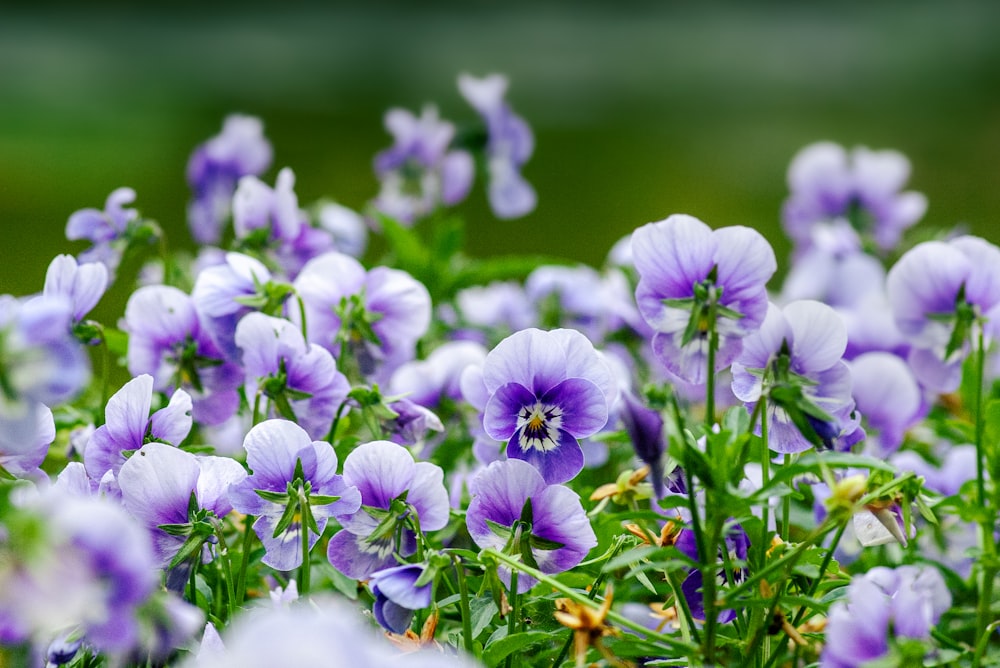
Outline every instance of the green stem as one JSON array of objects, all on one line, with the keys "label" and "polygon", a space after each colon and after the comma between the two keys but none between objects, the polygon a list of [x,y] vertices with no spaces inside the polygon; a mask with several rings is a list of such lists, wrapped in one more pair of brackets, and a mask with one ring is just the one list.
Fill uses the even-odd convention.
[{"label": "green stem", "polygon": [[[721,530],[721,520],[713,515],[708,522],[709,526],[707,534],[708,538],[705,549],[705,556],[701,563],[705,638],[704,645],[706,661],[710,664],[715,664],[715,644],[716,628],[718,624],[717,599],[718,548]],[[711,505],[708,499],[708,495],[711,490],[706,490],[706,509]]]},{"label": "green stem", "polygon": [[309,528],[306,524],[305,519],[310,510],[307,506],[309,502],[304,493],[300,488],[298,501],[303,518],[300,524],[302,551],[302,563],[300,567],[300,573],[298,587],[300,596],[304,597],[309,593],[310,585],[311,562],[310,557]]},{"label": "green stem", "polygon": [[223,571],[223,578],[225,579],[226,589],[228,618],[230,619],[235,615],[238,604],[236,600],[232,568],[231,555],[225,540],[225,536],[221,525],[216,525],[216,532]]},{"label": "green stem", "polygon": [[[714,294],[710,300],[708,309],[709,343],[707,354],[706,397],[706,411],[705,420],[706,428],[710,433],[715,424],[715,365],[719,341],[717,327],[716,299]],[[711,461],[711,453],[707,454]]]},{"label": "green stem", "polygon": [[[809,598],[813,597],[819,587],[832,560],[836,549],[845,532],[847,525],[846,521],[840,524],[821,563],[817,578],[813,580],[806,594]],[[797,613],[791,625],[796,627],[801,623],[807,608],[803,605]]]},{"label": "green stem", "polygon": [[462,622],[464,645],[467,652],[471,655],[475,655],[475,647],[471,621],[471,611],[469,597],[469,593],[464,566],[458,556],[453,554],[452,560],[458,582],[460,597],[460,607]]},{"label": "green stem", "polygon": [[295,295],[298,304],[298,308],[301,321],[301,332],[305,340],[308,341],[306,313],[304,302],[300,295],[296,291]]},{"label": "green stem", "polygon": [[239,575],[237,580],[236,597],[237,605],[241,605],[245,601],[246,585],[246,579],[249,561],[250,549],[252,545],[254,533],[251,526],[255,519],[253,515],[246,515],[244,521],[244,538],[242,546],[241,561]]},{"label": "green stem", "polygon": [[[782,523],[782,533],[781,537],[784,542],[788,542],[790,537],[791,496],[786,494],[783,498],[782,503],[782,512],[783,516]],[[791,465],[792,455],[786,453],[783,462],[783,466],[787,467]]]},{"label": "green stem", "polygon": [[[493,548],[488,548],[481,554],[504,564],[516,571],[530,576],[561,593],[575,602],[596,611],[600,610],[600,604],[559,581],[540,571],[524,564],[517,558],[503,553]],[[698,651],[697,647],[674,637],[651,630],[640,623],[633,621],[610,609],[606,614],[607,619],[622,627],[630,629],[645,637],[669,647],[673,651],[682,652],[690,656],[696,656]]]},{"label": "green stem", "polygon": [[[768,442],[768,427],[766,410],[762,410],[760,418],[761,422],[761,441],[762,445],[761,466],[761,489],[768,487],[770,480],[770,465],[771,453]],[[761,534],[760,538],[758,563],[763,566],[766,561],[766,555],[770,541],[768,540],[770,533],[769,527],[770,517],[770,503],[769,499],[763,503],[761,512],[762,520]],[[762,398],[758,403],[758,408],[767,402]]]},{"label": "green stem", "polygon": [[985,422],[983,394],[984,382],[985,350],[983,329],[979,326],[977,334],[975,356],[975,430],[977,499],[984,512],[980,521],[979,536],[980,547],[985,556],[981,563],[979,595],[976,618],[977,642],[975,655],[973,659],[973,667],[977,668],[981,665],[982,655],[988,643],[987,629],[991,622],[994,582],[997,571],[994,565],[996,561],[996,546],[993,534],[996,512],[990,506],[986,493],[984,467],[986,456],[984,452],[984,434]]},{"label": "green stem", "polygon": [[[518,619],[521,615],[520,605],[521,601],[521,594],[517,591],[519,588],[519,578],[514,574],[511,579],[511,611],[508,617],[507,637],[513,636],[517,631]],[[513,668],[514,664],[514,655],[517,654],[513,652],[507,656],[505,663],[505,668]]]},{"label": "green stem", "polygon": [[260,421],[260,404],[262,396],[262,391],[259,387],[255,394],[252,416],[252,426],[256,426]]}]

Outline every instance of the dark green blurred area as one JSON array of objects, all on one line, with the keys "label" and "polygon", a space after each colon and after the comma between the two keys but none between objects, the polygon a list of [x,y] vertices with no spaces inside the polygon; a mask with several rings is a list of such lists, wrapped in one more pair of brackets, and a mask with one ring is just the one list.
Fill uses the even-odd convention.
[{"label": "dark green blurred area", "polygon": [[911,185],[931,199],[926,225],[966,223],[973,232],[1000,242],[1000,2],[969,2],[669,3],[408,3],[357,5],[275,3],[247,6],[61,6],[0,8],[0,212],[2,243],[0,291],[22,294],[39,290],[52,255],[81,250],[62,236],[67,217],[77,208],[102,206],[107,193],[123,184],[136,188],[140,210],[166,227],[172,245],[191,246],[183,216],[188,196],[183,170],[193,147],[219,131],[225,114],[238,111],[261,116],[276,152],[268,183],[282,165],[294,168],[301,204],[326,196],[359,208],[378,191],[370,159],[391,141],[381,125],[385,109],[436,103],[444,117],[462,124],[476,119],[454,88],[458,73],[505,72],[511,80],[510,101],[535,129],[538,147],[525,172],[540,194],[538,210],[524,219],[500,223],[489,214],[481,181],[460,209],[469,222],[469,251],[474,255],[526,251],[599,263],[613,243],[639,225],[678,212],[690,213],[715,226],[747,224],[766,232],[783,264],[789,247],[777,230],[788,162],[802,146],[821,139],[900,150],[913,161]]}]

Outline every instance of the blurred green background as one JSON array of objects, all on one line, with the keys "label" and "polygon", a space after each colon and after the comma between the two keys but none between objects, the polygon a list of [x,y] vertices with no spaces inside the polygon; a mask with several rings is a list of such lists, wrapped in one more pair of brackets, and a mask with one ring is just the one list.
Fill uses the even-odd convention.
[{"label": "blurred green background", "polygon": [[537,149],[525,172],[540,194],[538,210],[518,221],[498,222],[489,214],[481,181],[461,209],[469,222],[469,253],[535,251],[598,264],[614,242],[637,226],[675,212],[692,213],[714,226],[748,224],[770,236],[784,268],[788,246],[777,230],[788,162],[803,145],[822,139],[900,150],[913,161],[912,187],[929,196],[928,226],[964,223],[974,232],[1000,242],[1000,3],[995,1],[915,2],[619,3],[518,2],[216,5],[179,3],[166,8],[128,4],[7,5],[0,13],[0,292],[27,293],[40,289],[47,263],[54,254],[81,250],[62,236],[67,217],[77,208],[101,206],[110,191],[124,184],[136,188],[140,210],[166,227],[172,244],[187,245],[185,164],[193,147],[218,132],[225,114],[237,111],[260,116],[276,151],[268,183],[282,165],[294,168],[301,204],[325,195],[359,208],[377,192],[370,159],[391,141],[381,125],[385,109],[437,103],[444,117],[459,123],[476,120],[454,87],[458,73],[506,72],[511,81],[510,100],[536,131]]}]

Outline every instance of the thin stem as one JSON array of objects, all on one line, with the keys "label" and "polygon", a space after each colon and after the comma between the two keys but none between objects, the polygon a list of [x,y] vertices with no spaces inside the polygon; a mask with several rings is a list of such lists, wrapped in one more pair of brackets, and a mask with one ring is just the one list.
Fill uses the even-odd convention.
[{"label": "thin stem", "polygon": [[216,524],[216,535],[218,540],[219,554],[222,562],[223,574],[226,584],[227,605],[228,615],[230,619],[235,615],[237,605],[234,586],[231,555],[225,540],[225,536],[221,524]]},{"label": "thin stem", "polygon": [[[782,524],[782,533],[781,537],[784,542],[789,542],[790,533],[791,495],[784,495],[782,502],[782,513],[783,517]],[[783,466],[787,467],[791,465],[792,455],[787,453],[786,452],[783,462]]]},{"label": "thin stem", "polygon": [[994,566],[996,546],[993,535],[995,518],[995,510],[991,509],[986,494],[984,468],[985,457],[984,450],[984,436],[985,420],[983,394],[984,380],[985,350],[983,328],[979,325],[976,342],[975,377],[976,388],[975,425],[976,468],[977,499],[984,510],[980,523],[979,534],[980,547],[986,557],[983,561],[976,620],[977,638],[976,651],[973,660],[973,668],[981,666],[982,656],[988,642],[987,629],[991,621],[991,605],[993,601],[994,582],[997,571]]},{"label": "thin stem", "polygon": [[[507,637],[513,636],[517,631],[518,618],[521,614],[520,606],[521,600],[521,594],[517,591],[519,587],[519,579],[514,575],[511,581],[511,611],[508,617],[508,626]],[[512,668],[514,664],[514,655],[517,654],[513,652],[507,655],[505,663],[505,668]]]},{"label": "thin stem", "polygon": [[302,563],[300,569],[299,594],[304,597],[308,594],[310,586],[310,576],[311,568],[310,553],[309,528],[305,521],[305,517],[311,512],[307,506],[309,502],[304,493],[300,488],[298,502],[300,505],[300,511],[303,519],[300,522],[300,526],[302,550]]},{"label": "thin stem", "polygon": [[716,296],[712,288],[713,293],[708,306],[708,332],[709,338],[707,356],[706,395],[706,409],[705,422],[707,430],[711,431],[715,423],[715,366],[719,340],[717,328]]},{"label": "thin stem", "polygon": [[[762,410],[760,415],[762,452],[761,459],[761,485],[762,489],[767,487],[770,481],[770,465],[771,453],[768,438],[768,427],[766,410]],[[770,532],[769,528],[770,516],[770,498],[763,503],[761,512],[762,524],[759,548],[759,564],[763,565],[766,561],[766,555],[769,543],[768,539]],[[763,398],[758,403],[758,407],[766,402]]]},{"label": "thin stem", "polygon": [[469,597],[469,593],[464,566],[458,556],[453,554],[452,560],[458,582],[460,597],[459,601],[462,620],[463,636],[465,649],[471,655],[475,655],[475,650],[474,637],[472,632],[471,617],[471,611]]},{"label": "thin stem", "polygon": [[260,421],[260,404],[262,395],[262,391],[259,387],[255,394],[252,416],[252,426],[256,426]]},{"label": "thin stem", "polygon": [[253,515],[246,515],[244,519],[244,538],[242,546],[241,561],[239,575],[237,580],[236,599],[238,605],[242,605],[245,599],[246,587],[246,579],[249,561],[250,549],[252,544],[254,533],[251,526],[255,519]]}]

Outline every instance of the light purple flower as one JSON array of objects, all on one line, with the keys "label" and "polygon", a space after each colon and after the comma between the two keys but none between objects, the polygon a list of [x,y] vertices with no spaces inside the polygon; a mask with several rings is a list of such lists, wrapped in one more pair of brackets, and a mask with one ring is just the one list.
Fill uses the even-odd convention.
[{"label": "light purple flower", "polygon": [[254,312],[243,317],[236,328],[235,342],[241,350],[246,377],[245,387],[248,398],[256,403],[258,394],[268,405],[263,415],[280,416],[297,422],[315,439],[322,439],[327,436],[338,408],[344,401],[350,388],[346,377],[337,370],[336,362],[328,351],[315,343],[307,343],[298,327],[287,320]]},{"label": "light purple flower", "polygon": [[5,472],[19,478],[34,477],[40,474],[39,468],[44,460],[56,436],[56,428],[51,410],[44,404],[38,403],[30,413],[34,415],[35,423],[33,431],[26,431],[20,428],[16,430],[7,430],[0,419],[0,475]]},{"label": "light purple flower", "polygon": [[489,353],[483,367],[483,380],[490,397],[485,408],[484,427],[489,436],[499,441],[508,441],[506,452],[508,457],[527,461],[537,468],[548,483],[564,482],[573,478],[583,468],[584,456],[578,441],[599,431],[607,423],[610,406],[617,396],[617,385],[608,366],[585,337],[574,330],[554,330],[549,332],[529,328],[508,337]]},{"label": "light purple flower", "polygon": [[363,256],[368,240],[368,229],[364,218],[354,210],[334,202],[324,202],[317,213],[319,227],[329,233],[333,238],[334,250],[357,258]]},{"label": "light purple flower", "polygon": [[47,270],[43,294],[47,296],[61,295],[72,304],[73,322],[79,322],[94,308],[104,293],[108,283],[108,271],[106,266],[100,263],[86,263],[78,264],[76,259],[70,255],[60,255],[53,259]]},{"label": "light purple flower", "polygon": [[[759,233],[749,228],[737,226],[713,230],[699,220],[687,215],[675,214],[665,220],[640,227],[632,235],[632,249],[635,266],[640,278],[636,291],[636,298],[641,315],[656,332],[653,341],[654,352],[667,369],[686,381],[703,385],[708,375],[727,367],[740,353],[742,340],[760,326],[767,311],[766,284],[776,269],[776,262],[772,248]],[[707,369],[709,302],[714,302],[719,343],[714,369]]]},{"label": "light purple flower", "polygon": [[197,276],[191,297],[207,331],[217,346],[229,359],[238,360],[239,354],[234,338],[236,325],[243,316],[255,310],[273,315],[280,312],[283,302],[292,291],[273,280],[271,272],[257,259],[238,253],[226,253],[224,264],[214,265],[205,268]]},{"label": "light purple flower", "polygon": [[[302,519],[308,513],[293,496],[297,492],[305,495],[305,503],[310,505],[309,513],[315,521],[315,527],[308,529],[310,551],[323,532],[329,518],[355,512],[361,503],[361,496],[356,488],[337,473],[337,455],[329,443],[311,440],[308,434],[296,424],[285,420],[267,420],[250,429],[243,444],[247,452],[247,464],[253,474],[229,488],[229,500],[238,512],[258,516],[252,527],[267,551],[262,562],[276,570],[287,571],[296,568],[303,563]],[[289,525],[275,535],[288,505],[269,500],[257,491],[289,495],[289,502],[299,503],[298,514]],[[335,497],[334,501],[311,505],[309,495]],[[303,477],[300,481],[296,479],[296,470],[300,467]]]},{"label": "light purple flower", "polygon": [[1000,249],[978,237],[964,236],[946,242],[925,242],[908,251],[890,270],[887,280],[887,288],[893,315],[899,329],[912,345],[908,360],[918,379],[927,388],[941,392],[957,389],[961,373],[961,364],[973,344],[972,338],[980,329],[988,342],[1000,332]]},{"label": "light purple flower", "polygon": [[560,266],[542,266],[535,269],[526,279],[525,292],[529,300],[533,303],[543,325],[551,327],[562,326],[580,330],[592,340],[601,341],[614,332],[628,325],[634,325],[641,319],[634,305],[630,288],[624,274],[616,270],[610,271],[602,275],[592,268],[584,265],[574,267]]},{"label": "light purple flower", "polygon": [[833,309],[819,302],[801,300],[780,308],[772,304],[760,329],[745,339],[742,352],[733,365],[733,393],[751,409],[759,400],[767,400],[768,444],[771,449],[783,453],[801,452],[816,444],[818,439],[828,447],[846,448],[864,436],[855,413],[850,370],[842,360],[848,337],[843,324]]},{"label": "light purple flower", "polygon": [[455,298],[463,320],[472,325],[485,328],[496,328],[511,333],[537,325],[537,315],[523,288],[517,282],[494,282],[484,286],[474,286],[461,290]]},{"label": "light purple flower", "polygon": [[909,176],[910,164],[904,155],[894,151],[874,151],[858,146],[850,154],[842,147],[831,142],[821,142],[806,147],[796,155],[789,168],[788,179],[790,194],[783,207],[782,217],[785,230],[797,244],[804,247],[808,245],[812,226],[846,218],[883,252],[896,247],[903,231],[915,224],[925,213],[928,201],[920,192],[900,192]]},{"label": "light purple flower", "polygon": [[55,406],[71,399],[86,385],[90,378],[89,360],[78,341],[71,335],[72,305],[61,295],[36,297],[22,302],[8,295],[0,295],[0,375],[4,380],[4,386],[0,393],[0,431],[5,432],[5,440],[14,443],[37,443],[38,427],[42,405]]},{"label": "light purple flower", "polygon": [[0,541],[0,560],[6,565],[0,576],[0,636],[6,642],[32,640],[47,643],[65,628],[80,627],[88,643],[100,651],[122,656],[139,642],[138,610],[147,603],[157,588],[156,568],[146,532],[116,502],[98,497],[69,497],[53,489],[12,514],[26,513],[36,516],[31,526],[45,529],[42,534],[18,535],[13,542]]},{"label": "light purple flower", "polygon": [[887,654],[892,637],[929,640],[932,628],[951,605],[951,596],[941,575],[932,567],[902,566],[895,569],[876,567],[861,575],[855,576],[848,588],[847,598],[832,605],[827,618],[826,639],[820,665],[824,668],[857,668]]},{"label": "light purple flower", "polygon": [[425,571],[425,566],[421,564],[403,564],[398,566],[380,570],[372,574],[370,580],[371,591],[375,598],[373,613],[379,624],[393,633],[402,634],[408,629],[413,616],[413,611],[430,607],[433,583],[428,582],[419,586],[415,585]]},{"label": "light purple flower", "polygon": [[206,425],[219,424],[233,415],[239,407],[238,387],[243,383],[243,372],[237,364],[226,359],[202,326],[192,298],[177,288],[163,285],[141,287],[130,296],[125,309],[124,328],[129,334],[127,359],[129,372],[134,375],[149,374],[154,378],[153,389],[157,391],[171,391],[178,388],[183,389],[193,397],[193,420]]},{"label": "light purple flower", "polygon": [[442,468],[427,462],[416,462],[407,450],[390,441],[373,441],[359,446],[345,458],[343,475],[346,484],[356,486],[361,495],[361,509],[356,512],[339,515],[338,519],[344,528],[329,541],[328,557],[332,565],[347,576],[356,579],[364,579],[379,570],[395,565],[394,552],[407,557],[415,551],[415,536],[412,529],[406,526],[415,517],[422,532],[442,529],[447,523],[449,515],[448,495],[443,483]]},{"label": "light purple flower", "polygon": [[108,197],[103,211],[91,208],[83,209],[72,214],[67,222],[66,237],[70,240],[88,240],[93,244],[79,255],[81,263],[99,262],[106,266],[110,277],[113,276],[121,260],[128,228],[139,220],[138,210],[125,207],[136,199],[136,193],[132,188],[123,187],[113,191]]},{"label": "light purple flower", "polygon": [[197,147],[189,160],[187,167],[187,180],[193,192],[193,198],[188,207],[188,223],[195,240],[200,243],[218,243],[222,236],[223,224],[229,216],[234,192],[239,178],[249,175],[260,175],[269,167],[272,157],[271,144],[263,137],[263,126],[258,118],[240,115],[232,115],[226,118],[221,133]]},{"label": "light purple flower", "polygon": [[267,239],[273,239],[283,242],[293,241],[298,235],[302,223],[298,206],[298,199],[294,191],[295,176],[291,169],[286,167],[279,172],[274,189],[268,186],[255,176],[249,175],[241,178],[233,198],[233,222],[237,240],[241,240],[262,231]]},{"label": "light purple flower", "polygon": [[84,455],[84,462],[88,475],[95,480],[100,480],[108,470],[117,476],[127,457],[148,442],[157,441],[177,446],[188,436],[192,426],[192,404],[190,396],[184,390],[177,390],[173,394],[168,405],[150,416],[153,388],[153,377],[143,374],[130,381],[111,397],[106,406],[106,423],[97,429],[89,440]]},{"label": "light purple flower", "polygon": [[486,149],[489,178],[488,195],[491,208],[497,217],[503,219],[516,218],[530,213],[536,207],[537,197],[533,187],[521,176],[521,170],[533,153],[534,138],[530,128],[523,118],[514,113],[505,99],[508,83],[504,75],[494,74],[479,79],[463,73],[458,79],[458,87],[461,94],[482,117],[485,122],[488,136]]},{"label": "light purple flower", "polygon": [[481,344],[471,341],[459,341],[444,342],[428,355],[425,360],[407,362],[398,368],[392,375],[389,385],[389,395],[404,395],[412,401],[429,408],[438,405],[441,400],[457,400],[461,398],[460,378],[465,368],[471,365],[482,365],[486,358],[487,351]]},{"label": "light purple flower", "polygon": [[[849,363],[853,382],[853,395],[858,409],[878,435],[879,457],[897,450],[903,440],[904,432],[923,417],[928,408],[916,380],[903,359],[889,353],[874,352],[861,355]],[[869,435],[869,442],[876,440]]]},{"label": "light purple flower", "polygon": [[379,211],[407,225],[432,212],[440,205],[453,205],[465,198],[471,186],[474,170],[472,158],[466,151],[447,150],[454,135],[454,125],[439,119],[436,108],[427,105],[419,118],[405,109],[393,109],[386,113],[385,124],[394,139],[394,145],[377,155],[374,162],[375,171],[381,182],[381,189],[374,203]]},{"label": "light purple flower", "polygon": [[[510,551],[520,556],[546,574],[560,573],[575,567],[598,542],[576,492],[562,485],[548,485],[535,468],[519,460],[509,459],[501,462],[495,462],[477,475],[470,483],[471,500],[466,516],[466,523],[471,536],[479,547]],[[523,593],[537,582],[526,574],[518,574],[516,592]],[[500,573],[505,583],[513,590],[511,569],[501,568]]]},{"label": "light purple flower", "polygon": [[230,485],[239,483],[247,477],[246,471],[236,460],[224,457],[198,456],[169,445],[153,442],[145,445],[131,456],[122,466],[118,476],[123,505],[135,517],[144,524],[151,534],[154,550],[162,568],[167,567],[185,542],[186,537],[162,530],[162,525],[189,525],[197,519],[189,515],[189,502],[194,493],[198,510],[210,513],[209,517],[221,519],[233,509],[227,495]]},{"label": "light purple flower", "polygon": [[[404,271],[379,266],[368,272],[352,257],[331,251],[309,261],[294,281],[294,286],[305,307],[308,339],[339,356],[343,344],[348,354],[352,355],[365,375],[390,374],[397,366],[414,358],[416,342],[427,332],[431,317],[431,299],[425,287]],[[290,315],[295,322],[298,316],[293,308]],[[365,335],[369,330],[377,341],[373,341]]]}]

